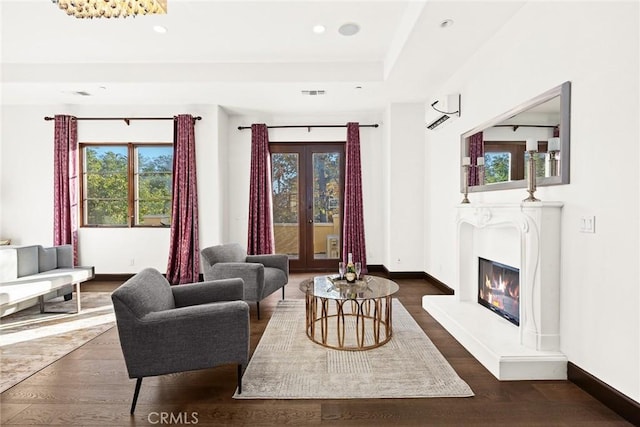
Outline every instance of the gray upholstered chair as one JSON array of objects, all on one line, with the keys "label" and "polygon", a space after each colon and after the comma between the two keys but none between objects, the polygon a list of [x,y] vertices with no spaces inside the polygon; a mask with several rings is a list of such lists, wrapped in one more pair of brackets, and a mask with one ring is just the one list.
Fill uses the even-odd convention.
[{"label": "gray upholstered chair", "polygon": [[242,392],[241,375],[248,361],[250,328],[248,303],[242,301],[243,285],[241,278],[170,286],[164,276],[154,269],[148,268],[135,275],[112,293],[112,298],[120,341],[129,376],[137,379],[131,410],[133,415],[143,377],[209,368],[224,364],[237,363],[238,393]]},{"label": "gray upholstered chair", "polygon": [[230,243],[206,248],[201,251],[204,280],[213,280],[238,277],[244,280],[244,301],[256,302],[257,310],[257,318],[260,319],[259,302],[277,290],[282,288],[282,300],[285,296],[284,286],[288,283],[289,271],[289,261],[287,255],[280,254],[258,255],[247,255],[246,251],[238,243]]}]

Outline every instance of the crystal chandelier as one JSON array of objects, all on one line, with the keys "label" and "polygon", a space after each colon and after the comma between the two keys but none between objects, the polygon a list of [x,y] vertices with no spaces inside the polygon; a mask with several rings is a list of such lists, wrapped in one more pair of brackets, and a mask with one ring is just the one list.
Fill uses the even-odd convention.
[{"label": "crystal chandelier", "polygon": [[53,4],[58,4],[59,8],[65,11],[68,15],[83,19],[86,18],[114,18],[150,14],[165,14],[167,10],[167,0],[52,0]]}]

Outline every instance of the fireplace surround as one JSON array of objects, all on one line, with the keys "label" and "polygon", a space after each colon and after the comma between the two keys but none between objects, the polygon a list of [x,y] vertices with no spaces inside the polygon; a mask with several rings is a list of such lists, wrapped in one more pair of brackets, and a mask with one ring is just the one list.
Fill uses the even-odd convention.
[{"label": "fireplace surround", "polygon": [[[431,295],[423,297],[423,307],[494,375],[501,380],[566,379],[567,357],[560,352],[560,255],[562,202],[524,202],[515,204],[480,204],[460,205],[457,210],[458,281],[454,286],[455,295]],[[477,303],[479,258],[486,258],[518,268],[520,272],[519,327]]]}]

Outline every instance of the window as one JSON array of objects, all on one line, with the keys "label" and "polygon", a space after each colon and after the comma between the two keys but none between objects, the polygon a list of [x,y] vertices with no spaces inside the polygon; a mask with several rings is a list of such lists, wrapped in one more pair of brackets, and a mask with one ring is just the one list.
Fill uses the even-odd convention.
[{"label": "window", "polygon": [[81,209],[82,226],[106,226],[121,227],[144,226],[169,226],[171,219],[172,173],[173,167],[173,146],[169,144],[81,144],[81,168],[82,172],[81,191],[82,202]]}]

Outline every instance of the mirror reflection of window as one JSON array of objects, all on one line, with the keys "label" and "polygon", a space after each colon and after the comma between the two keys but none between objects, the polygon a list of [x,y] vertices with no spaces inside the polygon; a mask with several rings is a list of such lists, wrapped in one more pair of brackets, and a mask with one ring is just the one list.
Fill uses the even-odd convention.
[{"label": "mirror reflection of window", "polygon": [[507,152],[494,151],[492,152],[485,152],[485,184],[488,184],[500,182],[505,182],[511,180],[511,153]]},{"label": "mirror reflection of window", "polygon": [[488,166],[485,162],[485,184],[505,182],[524,179],[525,161],[524,163],[525,141],[484,141],[485,159],[489,153],[492,155],[497,154],[508,155],[508,163],[501,161],[498,165],[500,171],[493,175],[494,182],[487,178],[491,175],[487,172]]}]

